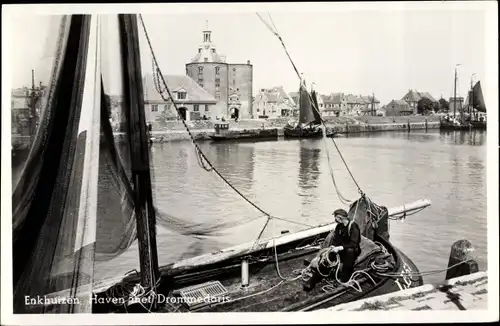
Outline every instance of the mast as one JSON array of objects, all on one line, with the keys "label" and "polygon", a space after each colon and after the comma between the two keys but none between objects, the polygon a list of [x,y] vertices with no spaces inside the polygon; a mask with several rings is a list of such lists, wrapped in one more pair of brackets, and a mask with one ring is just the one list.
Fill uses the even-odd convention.
[{"label": "mast", "polygon": [[[119,27],[123,40],[121,48],[125,74],[125,85],[128,95],[125,100],[131,109],[129,118],[133,181],[135,189],[135,208],[141,278],[141,283],[143,287],[156,290],[157,281],[160,275],[159,271],[156,240],[156,218],[152,200],[151,179],[149,165],[149,147],[146,128],[142,79],[141,72],[139,40],[137,22],[137,16],[128,14],[120,14],[119,19]],[[157,308],[156,300],[153,305],[153,309]]]},{"label": "mast", "polygon": [[372,93],[372,103],[371,101],[372,106],[372,110],[371,110],[372,112],[372,116],[375,116],[374,105],[374,93]]},{"label": "mast", "polygon": [[29,130],[30,140],[30,144],[33,144],[36,127],[36,115],[35,94],[35,84],[34,69],[32,69],[32,87],[30,97],[30,117],[29,124],[30,122]]},{"label": "mast", "polygon": [[454,120],[456,117],[456,93],[457,75],[457,69],[458,65],[456,65],[455,69],[454,86],[454,91],[453,104],[453,108],[454,116],[453,114]]},{"label": "mast", "polygon": [[473,112],[474,106],[473,108],[474,104],[473,85],[473,78],[474,74],[471,75],[470,87],[470,91],[469,106],[469,116],[471,119],[471,115],[475,112]]}]

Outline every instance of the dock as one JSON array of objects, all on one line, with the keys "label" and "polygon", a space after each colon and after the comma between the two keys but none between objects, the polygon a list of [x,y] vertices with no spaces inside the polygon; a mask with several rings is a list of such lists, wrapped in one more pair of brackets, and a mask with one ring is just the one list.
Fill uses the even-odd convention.
[{"label": "dock", "polygon": [[324,309],[324,311],[385,311],[432,310],[436,311],[449,310],[488,310],[488,275],[487,271],[482,271],[471,274],[455,278],[436,284],[429,284],[414,288],[351,302]]}]

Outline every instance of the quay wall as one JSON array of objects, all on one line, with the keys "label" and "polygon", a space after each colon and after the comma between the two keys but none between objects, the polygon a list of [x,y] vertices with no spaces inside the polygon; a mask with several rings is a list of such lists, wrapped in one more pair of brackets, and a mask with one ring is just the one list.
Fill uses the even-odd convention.
[{"label": "quay wall", "polygon": [[324,310],[333,311],[381,311],[394,310],[407,311],[412,310],[416,311],[423,310],[483,310],[488,308],[488,275],[487,271],[481,271],[475,273],[455,278],[436,284],[428,284],[414,288],[373,297],[338,305]]},{"label": "quay wall", "polygon": [[[406,131],[432,129],[439,129],[441,123],[433,121],[431,122],[389,123],[380,123],[376,124],[372,123],[368,124],[357,123],[333,124],[327,124],[328,130],[343,134],[388,131]],[[164,142],[184,140],[189,140],[190,138],[187,131],[178,129],[176,130],[157,130],[152,132],[152,136],[154,137],[154,142]],[[248,128],[243,128],[238,125],[230,127],[230,133],[236,134],[240,132],[256,131],[264,129],[278,129],[278,135],[283,137],[283,129],[284,125],[270,124],[263,123],[263,126],[248,126]],[[206,128],[200,129],[194,128],[190,128],[191,133],[196,140],[210,140],[210,135],[214,135],[214,130]]]}]

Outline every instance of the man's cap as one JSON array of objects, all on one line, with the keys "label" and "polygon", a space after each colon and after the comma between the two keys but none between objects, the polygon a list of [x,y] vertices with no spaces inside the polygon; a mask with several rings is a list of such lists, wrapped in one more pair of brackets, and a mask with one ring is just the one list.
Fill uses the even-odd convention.
[{"label": "man's cap", "polygon": [[348,213],[343,209],[338,209],[334,211],[333,214],[334,216],[339,215],[345,217],[349,216],[348,215]]}]

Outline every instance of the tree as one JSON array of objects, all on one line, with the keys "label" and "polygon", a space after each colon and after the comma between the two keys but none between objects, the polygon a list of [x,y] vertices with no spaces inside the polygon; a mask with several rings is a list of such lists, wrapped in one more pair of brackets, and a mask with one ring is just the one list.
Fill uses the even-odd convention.
[{"label": "tree", "polygon": [[436,114],[439,110],[440,108],[440,105],[438,101],[434,102],[433,103],[433,109]]},{"label": "tree", "polygon": [[449,110],[449,102],[447,101],[443,98],[439,99],[439,108],[442,110]]},{"label": "tree", "polygon": [[417,104],[417,113],[422,114],[424,114],[429,111],[433,110],[434,106],[433,107],[433,103],[430,99],[426,98],[423,98],[419,100]]}]

